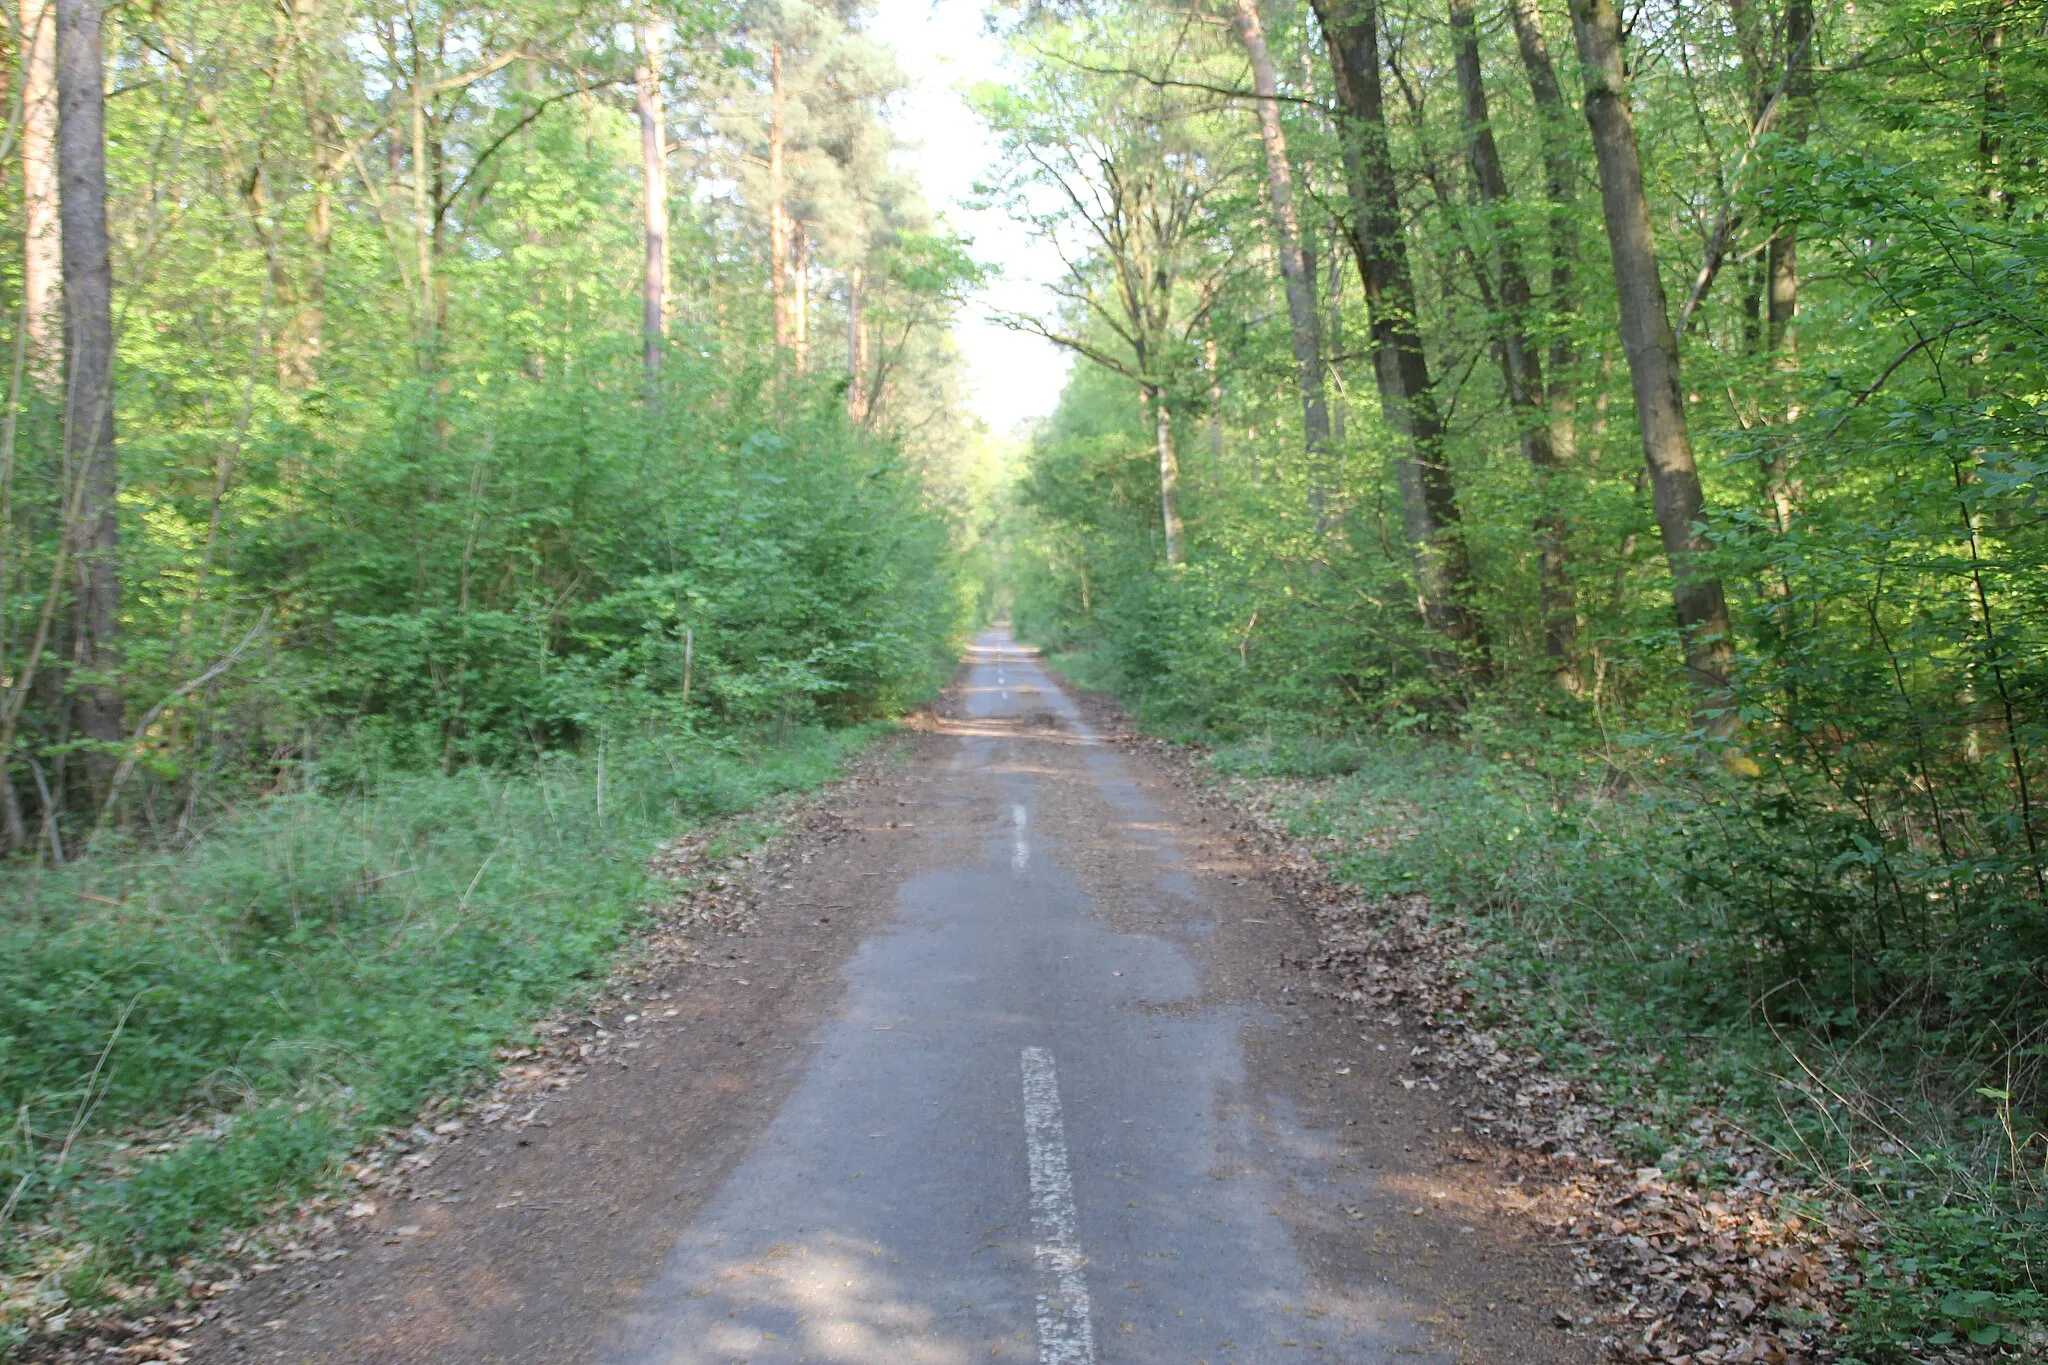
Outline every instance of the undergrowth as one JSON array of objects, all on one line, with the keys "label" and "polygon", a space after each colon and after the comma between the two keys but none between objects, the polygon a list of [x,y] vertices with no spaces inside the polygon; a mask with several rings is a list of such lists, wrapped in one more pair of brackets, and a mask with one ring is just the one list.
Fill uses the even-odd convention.
[{"label": "undergrowth", "polygon": [[1477,728],[1463,743],[1391,735],[1319,737],[1296,732],[1224,745],[1210,759],[1222,775],[1279,778],[1279,808],[1300,834],[1335,841],[1338,875],[1367,894],[1419,892],[1466,924],[1474,945],[1470,982],[1487,1024],[1515,1029],[1562,1071],[1592,1080],[1629,1121],[1618,1136],[1633,1158],[1712,1185],[1719,1176],[1712,1155],[1691,1143],[1686,1120],[1709,1106],[1776,1148],[1788,1166],[1872,1228],[1841,1346],[1856,1360],[1901,1363],[1943,1343],[2018,1344],[2045,1319],[2048,1188],[2037,1115],[2040,1039],[2023,1026],[2030,1006],[2013,967],[2026,945],[2009,934],[1979,943],[1954,924],[1916,940],[1903,925],[1869,971],[1819,947],[1793,953],[1771,917],[1821,913],[1782,877],[1773,893],[1757,869],[1829,864],[1809,824],[1743,818],[1758,804],[1670,755],[1641,748],[1615,766],[1585,760],[1582,749]]},{"label": "undergrowth", "polygon": [[485,1072],[494,1047],[601,974],[649,896],[646,855],[681,828],[830,780],[883,726],[787,727],[750,736],[631,738],[576,756],[546,756],[522,771],[383,771],[331,762],[299,792],[258,804],[184,851],[99,857],[60,869],[15,866],[0,873],[0,1096],[9,1124],[0,1142],[1,1347],[27,1324],[173,1274],[179,1263],[319,1183],[363,1136]]}]

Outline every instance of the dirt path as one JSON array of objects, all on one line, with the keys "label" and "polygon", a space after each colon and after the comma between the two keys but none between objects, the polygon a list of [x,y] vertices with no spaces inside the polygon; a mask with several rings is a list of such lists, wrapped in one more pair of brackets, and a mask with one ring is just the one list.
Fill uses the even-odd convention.
[{"label": "dirt path", "polygon": [[600,1362],[604,1365],[1135,1363],[1330,1361],[1590,1361],[1592,1343],[1552,1324],[1571,1306],[1568,1268],[1511,1209],[1516,1193],[1463,1147],[1452,1111],[1399,1083],[1406,1048],[1394,1034],[1362,1037],[1309,989],[1314,946],[1302,915],[1262,882],[1219,817],[1144,754],[1107,742],[1023,649],[992,631],[908,764],[835,808],[837,837],[806,849],[768,894],[756,933],[718,941],[665,985],[680,1012],[639,1021],[626,1049],[550,1103],[541,1126],[467,1139],[435,1165],[435,1194],[378,1211],[344,1234],[344,1256],[277,1273],[238,1295],[201,1337],[195,1361]]}]

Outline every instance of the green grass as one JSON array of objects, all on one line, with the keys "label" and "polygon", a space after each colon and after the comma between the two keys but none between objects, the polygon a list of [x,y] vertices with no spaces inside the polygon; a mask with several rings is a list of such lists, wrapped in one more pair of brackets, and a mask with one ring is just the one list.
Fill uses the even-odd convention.
[{"label": "green grass", "polygon": [[2022,1341],[2048,1314],[2040,1284],[2048,1259],[2048,1219],[2039,1143],[2007,1092],[2012,1071],[2034,1065],[2040,1045],[2009,1037],[1973,982],[2003,969],[1995,944],[1968,956],[1894,956],[1882,977],[1847,973],[1822,952],[1794,957],[1764,931],[1758,898],[1777,893],[1761,878],[1730,875],[1802,852],[1738,818],[1711,776],[1651,773],[1616,795],[1574,757],[1523,744],[1496,758],[1497,747],[1385,737],[1321,740],[1296,734],[1224,747],[1210,761],[1225,776],[1281,777],[1279,808],[1298,833],[1336,840],[1339,876],[1369,894],[1419,892],[1466,923],[1474,949],[1468,974],[1484,1024],[1508,1029],[1564,1072],[1593,1080],[1630,1120],[1619,1136],[1635,1160],[1714,1184],[1717,1159],[1694,1144],[1687,1121],[1709,1106],[1773,1145],[1812,1185],[1855,1200],[1886,1232],[1850,1305],[1844,1347],[1868,1362],[1912,1360],[1913,1343]]},{"label": "green grass", "polygon": [[[30,1283],[87,1302],[102,1281],[150,1279],[322,1181],[363,1137],[485,1073],[495,1046],[602,974],[651,895],[646,855],[682,829],[830,779],[886,726],[787,729],[753,739],[683,737],[612,745],[600,756],[553,757],[526,774],[390,772],[263,802],[180,853],[103,856],[59,870],[14,868],[0,878],[0,1101],[9,1124],[0,1138],[0,1202],[21,1191],[9,1225],[0,1230],[0,1267],[19,1295]],[[0,1315],[0,1346],[28,1315],[20,1301]]]}]

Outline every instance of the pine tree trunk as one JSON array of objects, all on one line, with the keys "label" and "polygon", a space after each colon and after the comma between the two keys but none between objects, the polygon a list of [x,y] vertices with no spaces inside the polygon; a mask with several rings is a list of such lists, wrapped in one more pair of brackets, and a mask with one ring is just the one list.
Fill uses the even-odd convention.
[{"label": "pine tree trunk", "polygon": [[[1704,512],[1704,497],[1689,439],[1680,384],[1678,350],[1660,277],[1624,69],[1620,13],[1612,0],[1570,0],[1575,37],[1586,76],[1585,111],[1594,143],[1617,295],[1621,336],[1630,374],[1653,503],[1673,581],[1673,598],[1688,674],[1707,708],[1717,705],[1725,689],[1732,660],[1730,622],[1721,582],[1702,573],[1697,562],[1709,546],[1696,527]],[[1731,719],[1701,717],[1720,734],[1732,729]]]},{"label": "pine tree trunk", "polygon": [[1576,606],[1567,568],[1568,532],[1564,517],[1556,508],[1553,484],[1558,465],[1546,404],[1541,359],[1529,333],[1533,294],[1509,216],[1511,196],[1492,130],[1472,0],[1449,0],[1449,16],[1467,147],[1467,159],[1479,201],[1489,213],[1487,224],[1500,317],[1497,332],[1505,389],[1517,427],[1521,452],[1536,474],[1540,506],[1534,524],[1546,656],[1554,680],[1568,691],[1576,691]]},{"label": "pine tree trunk", "polygon": [[102,23],[101,0],[56,0],[58,127],[65,314],[66,464],[79,480],[78,513],[72,529],[77,577],[74,656],[84,675],[74,690],[74,718],[80,735],[99,746],[87,753],[86,765],[94,808],[103,802],[123,738],[123,700],[119,682],[121,586],[118,561],[117,478],[112,373],[114,339],[111,300],[111,269],[106,197]]},{"label": "pine tree trunk", "polygon": [[1330,483],[1330,424],[1325,390],[1321,332],[1314,282],[1305,261],[1295,206],[1292,173],[1279,114],[1277,78],[1255,0],[1235,0],[1235,26],[1251,62],[1268,177],[1268,187],[1288,310],[1304,424],[1309,514],[1319,534],[1328,531],[1327,495]]},{"label": "pine tree trunk", "polygon": [[801,222],[794,222],[791,229],[792,243],[792,343],[795,372],[800,375],[806,373],[809,353],[809,337],[808,328],[810,312],[809,290],[811,267],[810,239]]},{"label": "pine tree trunk", "polygon": [[23,177],[24,243],[22,306],[28,346],[29,372],[53,394],[62,384],[62,350],[58,335],[61,309],[62,251],[57,162],[56,15],[54,0],[22,0],[20,7],[21,41],[25,46],[21,146]]},{"label": "pine tree trunk", "polygon": [[1376,0],[1316,0],[1316,10],[1329,50],[1343,118],[1339,122],[1352,220],[1348,225],[1366,299],[1376,381],[1385,418],[1404,439],[1405,450],[1395,463],[1404,530],[1415,564],[1419,607],[1425,620],[1455,645],[1482,648],[1484,643],[1470,608],[1470,567],[1453,480],[1445,457],[1444,434],[1419,330],[1387,134],[1380,72]]},{"label": "pine tree trunk", "polygon": [[663,60],[662,37],[653,22],[644,20],[635,27],[640,59],[636,72],[636,108],[641,132],[644,232],[643,309],[643,362],[650,395],[658,384],[667,325],[669,300],[667,130],[661,81]]}]

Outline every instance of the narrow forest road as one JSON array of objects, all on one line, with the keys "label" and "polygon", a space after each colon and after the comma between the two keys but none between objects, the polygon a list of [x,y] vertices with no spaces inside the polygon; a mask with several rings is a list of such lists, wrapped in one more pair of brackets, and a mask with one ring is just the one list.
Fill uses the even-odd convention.
[{"label": "narrow forest road", "polygon": [[1504,1207],[1496,1171],[1456,1157],[1453,1113],[1398,1083],[1394,1037],[1366,1038],[1310,997],[1312,944],[1299,914],[1259,881],[1218,816],[1144,752],[1109,744],[1026,651],[999,629],[982,637],[936,728],[892,775],[844,801],[842,835],[794,860],[770,893],[756,934],[719,941],[676,980],[682,1011],[645,1035],[629,1066],[600,1067],[551,1104],[546,1127],[467,1140],[435,1167],[437,1191],[361,1221],[346,1256],[273,1277],[207,1330],[197,1358],[351,1362],[588,1361],[606,1365],[908,1364],[1343,1361],[1584,1361],[1593,1345],[1552,1325],[1570,1275]]}]

